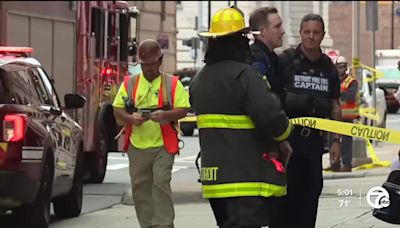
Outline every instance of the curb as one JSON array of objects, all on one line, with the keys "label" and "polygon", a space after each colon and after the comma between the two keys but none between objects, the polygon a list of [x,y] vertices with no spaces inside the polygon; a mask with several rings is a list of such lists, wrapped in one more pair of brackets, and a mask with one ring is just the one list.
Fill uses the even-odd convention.
[{"label": "curb", "polygon": [[[174,204],[180,204],[199,203],[205,203],[209,201],[203,198],[202,197],[201,191],[200,190],[196,192],[173,192],[172,196]],[[133,202],[132,194],[130,189],[128,189],[124,191],[124,192],[121,199],[121,204],[124,205],[134,205],[134,200]]]},{"label": "curb", "polygon": [[390,171],[389,169],[382,169],[384,170],[375,171],[373,172],[364,170],[360,171],[354,171],[350,173],[323,173],[323,179],[325,180],[340,179],[355,178],[359,178],[377,176],[385,176],[389,175]]}]

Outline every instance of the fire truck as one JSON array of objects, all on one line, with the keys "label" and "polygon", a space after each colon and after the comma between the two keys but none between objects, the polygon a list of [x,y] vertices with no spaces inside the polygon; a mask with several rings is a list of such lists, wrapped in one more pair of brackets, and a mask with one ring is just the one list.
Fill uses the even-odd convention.
[{"label": "fire truck", "polygon": [[71,114],[84,130],[85,171],[85,180],[94,183],[100,183],[104,180],[107,164],[107,156],[109,151],[121,151],[120,144],[114,138],[121,126],[117,122],[113,114],[112,102],[123,79],[128,73],[128,63],[134,61],[139,29],[139,12],[136,7],[129,7],[127,1],[51,1],[47,2],[21,1],[1,1],[0,6],[0,46],[24,46],[33,47],[35,51],[32,55],[40,61],[52,78],[59,97],[63,97],[67,93],[76,93],[86,98],[86,103],[83,109],[74,111]]}]

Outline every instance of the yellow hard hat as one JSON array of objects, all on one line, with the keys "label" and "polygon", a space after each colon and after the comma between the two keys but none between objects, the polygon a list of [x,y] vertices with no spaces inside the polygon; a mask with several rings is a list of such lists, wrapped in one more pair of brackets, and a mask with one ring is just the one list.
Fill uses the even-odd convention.
[{"label": "yellow hard hat", "polygon": [[210,31],[200,32],[198,36],[207,37],[216,37],[223,36],[234,33],[242,31],[244,33],[248,33],[250,32],[248,27],[245,27],[245,22],[243,13],[238,9],[234,7],[229,7],[220,10],[215,13],[212,18],[210,26]]}]

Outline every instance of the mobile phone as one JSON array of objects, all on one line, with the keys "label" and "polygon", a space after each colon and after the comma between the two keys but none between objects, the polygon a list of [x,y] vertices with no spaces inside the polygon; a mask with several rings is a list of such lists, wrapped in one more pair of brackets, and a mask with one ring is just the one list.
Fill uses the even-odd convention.
[{"label": "mobile phone", "polygon": [[149,110],[142,110],[141,112],[141,116],[144,117],[150,117],[151,113],[151,111]]}]

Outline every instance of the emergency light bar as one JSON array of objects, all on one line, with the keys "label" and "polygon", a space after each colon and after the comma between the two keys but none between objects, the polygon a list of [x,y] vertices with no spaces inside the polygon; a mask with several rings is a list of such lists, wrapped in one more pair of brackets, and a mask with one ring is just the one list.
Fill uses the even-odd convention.
[{"label": "emergency light bar", "polygon": [[29,47],[18,47],[4,46],[0,46],[0,53],[8,52],[9,53],[25,53],[23,54],[31,53],[33,52],[33,48]]},{"label": "emergency light bar", "polygon": [[110,68],[104,68],[101,70],[101,74],[107,76],[111,76],[112,73],[112,69]]}]

